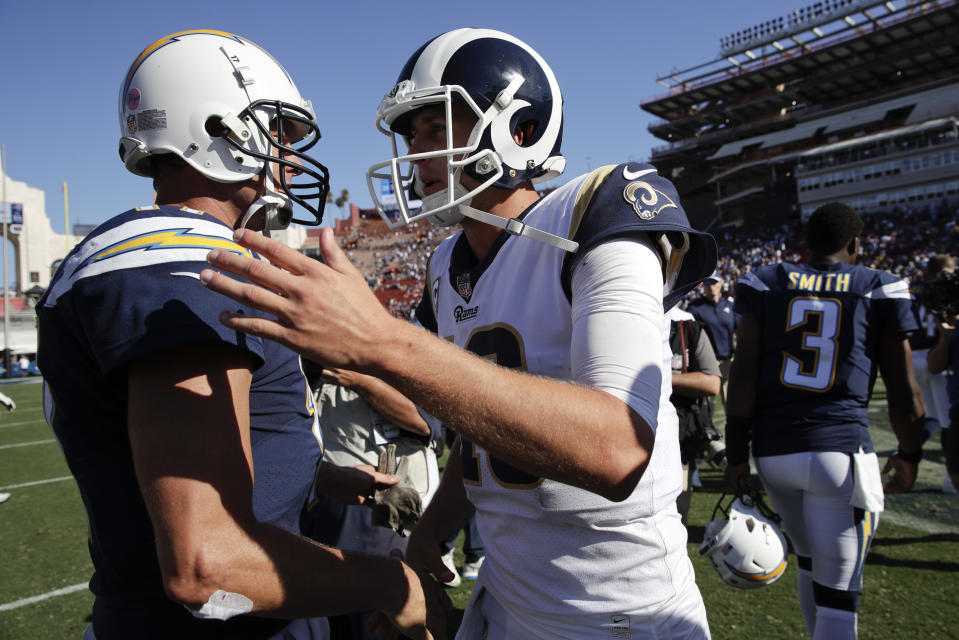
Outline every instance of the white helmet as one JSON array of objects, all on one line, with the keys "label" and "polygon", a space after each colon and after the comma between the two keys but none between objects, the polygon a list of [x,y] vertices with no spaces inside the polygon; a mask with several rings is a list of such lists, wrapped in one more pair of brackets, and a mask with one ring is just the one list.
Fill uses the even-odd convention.
[{"label": "white helmet", "polygon": [[[726,510],[720,506],[726,495],[721,497],[713,513],[713,519],[706,527],[700,554],[707,558],[720,576],[727,584],[744,589],[752,589],[771,584],[782,576],[786,567],[787,542],[777,523],[780,518],[763,503],[760,494],[737,496]],[[727,517],[716,520],[716,511],[720,511]]]},{"label": "white helmet", "polygon": [[[252,179],[272,163],[265,175],[266,193],[244,214],[243,225],[258,211],[266,210],[268,228],[283,228],[293,221],[314,226],[321,222],[329,186],[328,169],[305,153],[321,138],[310,101],[303,99],[285,69],[266,50],[239,36],[222,31],[194,30],[174,33],[151,44],[135,58],[120,87],[118,111],[121,131],[119,154],[128,170],[138,175],[154,178],[153,155],[174,153],[199,172],[218,182],[240,182]],[[293,219],[293,201],[311,213],[310,219]],[[296,169],[296,184],[284,167]],[[281,184],[273,182],[275,173]]]},{"label": "white helmet", "polygon": [[[383,99],[377,111],[377,129],[392,139],[392,158],[374,165],[366,173],[372,199],[387,225],[394,228],[425,218],[438,227],[454,225],[467,216],[574,252],[577,243],[469,207],[472,197],[491,186],[512,190],[525,181],[542,182],[561,175],[566,163],[560,152],[562,136],[562,97],[553,71],[536,51],[513,36],[496,30],[464,28],[447,32],[427,42],[407,61],[391,91]],[[397,135],[408,145],[412,112],[426,106],[442,106],[450,123],[453,101],[468,107],[478,119],[465,146],[454,147],[452,127],[447,127],[445,148],[434,151],[401,155]],[[412,162],[437,157],[447,158],[447,188],[422,198],[422,210],[417,212],[411,202],[423,196]],[[374,181],[389,180],[396,202],[384,200]],[[512,135],[519,124],[530,124],[528,138],[519,146]],[[464,171],[481,184],[468,191],[459,180]]]}]

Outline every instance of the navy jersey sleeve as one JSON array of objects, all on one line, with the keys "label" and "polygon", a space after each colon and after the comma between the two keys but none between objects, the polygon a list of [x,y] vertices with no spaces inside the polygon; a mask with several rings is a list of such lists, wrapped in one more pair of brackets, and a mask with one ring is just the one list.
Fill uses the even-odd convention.
[{"label": "navy jersey sleeve", "polygon": [[761,318],[762,304],[762,293],[770,289],[762,278],[760,271],[765,270],[761,267],[747,272],[736,284],[734,288],[735,292],[734,309],[737,315],[748,313]]},{"label": "navy jersey sleeve", "polygon": [[919,327],[917,316],[914,309],[915,298],[910,291],[908,282],[884,271],[876,271],[877,279],[875,288],[867,294],[872,299],[874,307],[877,313],[873,321],[880,325],[885,332],[900,334],[917,331]]},{"label": "navy jersey sleeve", "polygon": [[[192,343],[222,341],[234,344],[252,352],[261,363],[263,356],[262,340],[226,328],[218,320],[219,312],[228,309],[251,315],[255,312],[208,290],[194,277],[170,273],[171,264],[142,269],[123,270],[80,282],[77,287],[78,299],[94,303],[75,315],[85,328],[84,333],[104,372],[133,361],[147,354]],[[198,273],[202,265],[190,265]],[[186,265],[176,265],[178,270]]]},{"label": "navy jersey sleeve", "polygon": [[[716,243],[712,235],[693,230],[680,203],[679,195],[672,183],[659,175],[655,167],[649,164],[628,163],[599,169],[588,176],[579,194],[570,233],[571,238],[579,244],[578,255],[585,254],[591,248],[611,238],[640,233],[649,234],[654,241],[664,233],[674,248],[673,259],[678,260],[682,253],[682,263],[664,301],[666,308],[672,307],[683,295],[694,287],[714,270],[717,257]],[[564,287],[568,293],[574,259],[567,258],[562,274]]]},{"label": "navy jersey sleeve", "polygon": [[230,227],[200,212],[168,207],[154,207],[128,212],[101,228],[84,242],[82,248],[69,257],[43,305],[59,307],[61,321],[68,322],[84,344],[84,349],[96,362],[102,374],[151,353],[199,342],[224,341],[250,351],[263,364],[263,340],[225,328],[218,320],[220,311],[231,310],[250,315],[265,315],[208,290],[199,281],[199,272],[208,266],[204,258],[211,248],[251,255],[249,251],[233,242]]}]

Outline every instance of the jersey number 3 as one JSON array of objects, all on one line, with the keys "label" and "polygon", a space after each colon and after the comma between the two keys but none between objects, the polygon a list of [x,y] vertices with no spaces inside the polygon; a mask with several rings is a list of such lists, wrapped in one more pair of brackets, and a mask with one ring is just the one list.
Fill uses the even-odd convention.
[{"label": "jersey number 3", "polygon": [[[787,316],[787,332],[806,327],[802,334],[800,348],[807,356],[804,360],[784,352],[781,375],[782,383],[786,386],[820,392],[830,389],[835,378],[838,350],[837,337],[839,333],[842,305],[839,300],[832,298],[798,297],[790,301]],[[810,361],[812,364],[811,368],[806,366]]]}]

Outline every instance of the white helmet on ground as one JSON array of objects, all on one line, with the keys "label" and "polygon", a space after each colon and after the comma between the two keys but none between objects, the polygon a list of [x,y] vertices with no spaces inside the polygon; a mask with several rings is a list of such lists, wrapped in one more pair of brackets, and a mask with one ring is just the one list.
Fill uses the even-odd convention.
[{"label": "white helmet on ground", "polygon": [[[119,154],[128,170],[138,175],[154,178],[153,156],[173,153],[208,178],[221,182],[242,182],[253,178],[269,166],[265,176],[266,192],[244,215],[243,226],[257,211],[266,210],[268,228],[283,228],[292,221],[310,225],[320,224],[329,188],[329,174],[325,166],[304,153],[319,140],[320,134],[310,101],[303,99],[286,71],[270,54],[252,42],[234,34],[209,29],[178,32],[154,42],[135,58],[120,87],[118,111],[121,134]],[[308,219],[293,218],[293,201],[312,214]],[[284,168],[296,169],[296,183]]]},{"label": "white helmet on ground", "polygon": [[[721,497],[713,512],[713,519],[706,527],[700,554],[707,558],[720,576],[727,584],[744,589],[757,588],[771,584],[782,576],[786,567],[787,542],[778,525],[778,516],[763,503],[760,494],[737,496],[726,510],[721,505],[726,496]],[[721,511],[727,517],[716,519],[717,511]]]}]

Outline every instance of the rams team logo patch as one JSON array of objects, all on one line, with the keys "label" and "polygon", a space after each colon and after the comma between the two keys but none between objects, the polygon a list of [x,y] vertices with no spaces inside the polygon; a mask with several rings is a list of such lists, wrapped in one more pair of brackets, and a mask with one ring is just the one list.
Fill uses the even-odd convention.
[{"label": "rams team logo patch", "polygon": [[679,208],[668,195],[656,189],[646,181],[636,181],[628,184],[624,190],[624,199],[631,204],[634,210],[642,220],[651,220],[666,208]]}]

